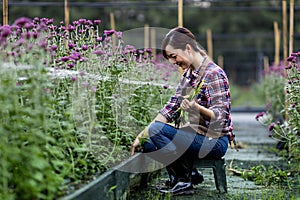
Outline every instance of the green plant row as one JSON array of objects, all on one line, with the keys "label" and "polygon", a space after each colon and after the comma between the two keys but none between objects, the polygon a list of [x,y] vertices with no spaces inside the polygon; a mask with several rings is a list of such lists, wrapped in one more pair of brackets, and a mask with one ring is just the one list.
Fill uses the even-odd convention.
[{"label": "green plant row", "polygon": [[[113,30],[100,31],[100,20],[93,21],[82,19],[74,22],[68,26],[62,25],[58,27],[53,25],[53,20],[20,18],[12,26],[0,26],[0,138],[0,171],[1,175],[0,190],[0,199],[52,199],[69,194],[94,179],[106,170],[129,156],[129,147],[133,139],[153,117],[167,100],[170,92],[169,86],[172,80],[177,80],[177,72],[166,65],[157,73],[157,64],[152,59],[150,50],[138,50],[131,46],[124,46],[121,37],[121,33]],[[161,77],[161,71],[169,72],[167,76]],[[116,36],[116,46],[113,45],[112,36]],[[65,76],[61,71],[70,72]],[[146,84],[136,84],[141,80]],[[162,85],[151,84],[155,81]],[[124,79],[131,81],[125,83]]]}]

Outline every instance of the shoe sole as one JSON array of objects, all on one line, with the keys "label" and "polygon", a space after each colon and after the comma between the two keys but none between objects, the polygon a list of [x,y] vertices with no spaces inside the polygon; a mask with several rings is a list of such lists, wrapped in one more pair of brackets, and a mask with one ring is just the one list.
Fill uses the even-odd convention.
[{"label": "shoe sole", "polygon": [[161,193],[167,194],[171,194],[172,196],[187,195],[193,195],[194,194],[194,190],[181,191],[176,193],[169,192],[168,190],[160,190]]}]

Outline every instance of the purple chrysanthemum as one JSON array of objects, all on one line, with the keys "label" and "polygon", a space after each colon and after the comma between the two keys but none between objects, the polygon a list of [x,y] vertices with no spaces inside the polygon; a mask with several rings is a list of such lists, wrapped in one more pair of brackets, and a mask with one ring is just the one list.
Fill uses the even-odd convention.
[{"label": "purple chrysanthemum", "polygon": [[69,49],[73,49],[75,46],[75,44],[73,43],[68,43],[68,45]]},{"label": "purple chrysanthemum", "polygon": [[257,120],[265,114],[265,112],[261,112],[257,114],[255,118]]},{"label": "purple chrysanthemum", "polygon": [[274,127],[275,127],[275,123],[271,123],[273,124],[270,124],[268,128],[269,132],[273,131]]},{"label": "purple chrysanthemum", "polygon": [[102,55],[106,53],[102,50],[96,50],[92,52],[97,55]]},{"label": "purple chrysanthemum", "polygon": [[71,32],[75,30],[75,26],[73,26],[69,24],[67,30]]},{"label": "purple chrysanthemum", "polygon": [[109,36],[115,33],[115,30],[104,30],[104,34],[108,36]]},{"label": "purple chrysanthemum", "polygon": [[0,31],[1,35],[0,33],[1,39],[4,38],[8,37],[12,32],[11,27],[7,25],[2,26],[0,29]]},{"label": "purple chrysanthemum", "polygon": [[86,51],[87,49],[88,51],[88,45],[82,45],[82,50]]},{"label": "purple chrysanthemum", "polygon": [[28,23],[32,23],[32,20],[30,18],[24,17],[20,17],[22,18],[18,18],[14,23],[14,25],[19,26],[17,27],[22,27],[26,24]]},{"label": "purple chrysanthemum", "polygon": [[118,39],[122,39],[122,32],[118,31],[116,32],[115,33]]},{"label": "purple chrysanthemum", "polygon": [[98,19],[94,20],[94,24],[97,25],[99,25],[101,22],[101,20],[96,20]]},{"label": "purple chrysanthemum", "polygon": [[66,62],[70,60],[71,59],[67,56],[65,56],[61,58],[61,61]]}]

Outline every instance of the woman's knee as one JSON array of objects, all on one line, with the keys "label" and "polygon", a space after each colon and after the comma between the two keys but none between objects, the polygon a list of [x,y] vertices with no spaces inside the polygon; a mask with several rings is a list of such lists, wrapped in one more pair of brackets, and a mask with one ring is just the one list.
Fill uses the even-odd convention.
[{"label": "woman's knee", "polygon": [[164,127],[164,123],[160,122],[153,122],[153,124],[152,122],[148,128],[148,133],[150,137],[155,135],[159,133],[162,129]]}]

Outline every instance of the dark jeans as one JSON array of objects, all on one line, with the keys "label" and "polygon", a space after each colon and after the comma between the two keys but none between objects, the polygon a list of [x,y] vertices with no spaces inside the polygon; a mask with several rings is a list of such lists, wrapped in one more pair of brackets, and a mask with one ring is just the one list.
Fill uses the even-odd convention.
[{"label": "dark jeans", "polygon": [[227,150],[228,146],[228,136],[223,136],[217,139],[212,139],[197,133],[192,129],[190,128],[177,129],[167,124],[160,122],[155,122],[150,125],[148,131],[149,135],[149,139],[143,144],[143,153],[152,152],[151,157],[156,160],[165,164],[170,175],[174,174],[178,178],[189,179],[194,159],[216,158],[220,158],[224,156]]}]

